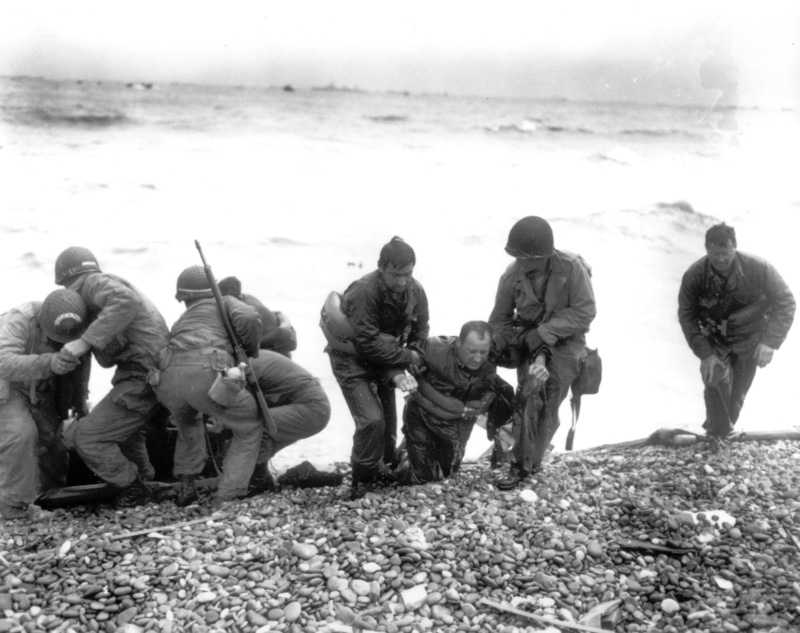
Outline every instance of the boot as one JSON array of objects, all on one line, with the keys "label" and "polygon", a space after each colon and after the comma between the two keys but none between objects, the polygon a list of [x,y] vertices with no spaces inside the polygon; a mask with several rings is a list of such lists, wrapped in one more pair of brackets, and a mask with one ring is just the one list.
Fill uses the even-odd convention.
[{"label": "boot", "polygon": [[177,497],[175,501],[175,504],[180,507],[185,507],[193,503],[200,498],[195,485],[195,480],[197,479],[197,475],[179,475],[179,485]]},{"label": "boot", "polygon": [[268,466],[265,462],[264,464],[257,464],[249,483],[245,497],[249,498],[265,492],[276,492],[278,488],[273,477],[269,470]]},{"label": "boot", "polygon": [[144,504],[152,499],[152,494],[149,488],[141,478],[137,475],[134,481],[128,486],[122,489],[114,498],[113,503],[114,507],[118,509],[123,508],[129,508]]},{"label": "boot", "polygon": [[512,465],[505,476],[496,481],[496,487],[501,490],[513,490],[518,484],[524,480],[527,475],[523,470],[516,466]]},{"label": "boot", "polygon": [[27,509],[26,508],[10,505],[0,501],[0,517],[5,520],[11,520],[24,519],[28,517]]}]

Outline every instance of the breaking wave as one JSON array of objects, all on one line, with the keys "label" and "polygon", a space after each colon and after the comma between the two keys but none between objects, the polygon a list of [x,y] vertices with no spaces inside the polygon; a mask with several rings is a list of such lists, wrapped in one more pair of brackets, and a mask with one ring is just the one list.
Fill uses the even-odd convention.
[{"label": "breaking wave", "polygon": [[376,115],[374,116],[367,116],[366,118],[374,122],[379,123],[402,123],[407,121],[408,117],[401,115]]},{"label": "breaking wave", "polygon": [[29,111],[21,117],[23,122],[32,125],[39,125],[90,128],[105,128],[118,125],[131,123],[133,121],[123,113],[117,111],[93,112],[79,110],[70,112],[62,112],[38,108]]}]

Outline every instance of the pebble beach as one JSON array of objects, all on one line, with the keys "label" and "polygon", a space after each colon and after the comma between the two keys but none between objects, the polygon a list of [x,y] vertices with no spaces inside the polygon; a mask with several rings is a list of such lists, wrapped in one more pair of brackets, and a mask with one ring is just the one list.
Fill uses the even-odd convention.
[{"label": "pebble beach", "polygon": [[183,510],[168,501],[119,512],[105,504],[55,509],[35,521],[0,524],[0,632],[97,631],[110,633],[337,632],[484,631],[502,633],[533,631],[796,631],[800,620],[800,447],[792,441],[732,443],[729,455],[711,455],[702,444],[683,447],[607,447],[550,455],[543,471],[528,478],[518,490],[502,492],[493,485],[498,472],[481,462],[467,463],[455,478],[418,487],[391,487],[350,500],[349,477],[337,488],[285,489],[211,511],[210,496]]}]

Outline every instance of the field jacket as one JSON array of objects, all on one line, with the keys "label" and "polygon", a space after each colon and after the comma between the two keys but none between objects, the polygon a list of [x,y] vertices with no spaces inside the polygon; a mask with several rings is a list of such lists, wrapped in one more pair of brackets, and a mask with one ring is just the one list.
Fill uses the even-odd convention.
[{"label": "field jacket", "polygon": [[556,249],[549,261],[550,272],[543,302],[538,299],[533,289],[533,284],[521,267],[518,261],[514,261],[500,278],[494,308],[488,320],[494,330],[494,339],[498,354],[502,353],[515,336],[515,328],[528,329],[536,327],[543,341],[552,347],[567,339],[582,340],[596,314],[596,308],[590,269],[580,256]]},{"label": "field jacket", "polygon": [[[354,331],[353,344],[358,356],[369,363],[386,367],[407,367],[411,361],[411,349],[423,352],[429,331],[429,317],[427,296],[421,284],[412,278],[403,293],[398,294],[389,290],[384,283],[380,270],[376,270],[353,282],[344,292],[341,305],[342,312],[348,317]],[[394,340],[378,336],[382,333],[390,334]]]},{"label": "field jacket", "polygon": [[796,306],[792,292],[775,268],[761,258],[737,251],[730,272],[725,278],[714,270],[706,255],[689,267],[683,277],[678,298],[678,316],[682,330],[691,349],[698,358],[704,359],[715,353],[730,351],[740,355],[752,352],[761,342],[773,349],[778,349],[784,341],[793,322]]},{"label": "field jacket", "polygon": [[156,366],[159,352],[166,346],[168,334],[166,322],[154,304],[130,283],[114,275],[102,273],[87,273],[79,276],[67,287],[79,293],[86,303],[90,317],[90,325],[80,338],[92,346],[92,350],[99,364],[104,367],[116,366],[124,371],[139,374],[145,374]]},{"label": "field jacket", "polygon": [[62,419],[66,417],[68,408],[73,408],[82,413],[86,412],[90,371],[90,355],[86,354],[81,360],[81,364],[73,371],[61,376],[53,374],[50,367],[51,359],[56,352],[48,343],[38,324],[38,318],[42,302],[27,302],[0,316],[0,405],[9,399],[11,388],[19,391],[31,405],[36,406],[41,392],[48,391],[55,397],[57,407]]},{"label": "field jacket", "polygon": [[[212,298],[203,298],[190,303],[185,311],[174,324],[169,336],[168,349],[173,352],[187,352],[213,348],[233,354],[234,349],[223,324],[216,301]],[[245,353],[250,357],[258,357],[261,338],[261,322],[257,309],[231,296],[225,296],[223,299],[233,327],[239,336]]]}]

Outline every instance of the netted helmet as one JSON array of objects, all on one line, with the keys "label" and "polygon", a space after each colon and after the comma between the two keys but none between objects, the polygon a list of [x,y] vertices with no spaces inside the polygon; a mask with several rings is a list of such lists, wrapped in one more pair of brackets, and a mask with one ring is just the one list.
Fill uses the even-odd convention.
[{"label": "netted helmet", "polygon": [[184,269],[178,277],[175,297],[179,301],[183,301],[214,297],[210,284],[203,267],[199,265],[195,265]]},{"label": "netted helmet", "polygon": [[55,265],[55,280],[56,284],[61,285],[70,278],[81,273],[92,272],[102,272],[94,255],[87,248],[74,246],[66,249],[58,256]]},{"label": "netted helmet", "polygon": [[80,337],[87,327],[88,313],[87,306],[79,293],[68,289],[59,289],[50,293],[43,302],[39,314],[39,324],[46,337],[58,343],[67,343]]},{"label": "netted helmet", "polygon": [[528,216],[517,221],[511,229],[505,250],[511,256],[519,258],[526,258],[538,256],[552,256],[554,251],[554,242],[552,229],[547,221],[537,216]]}]

